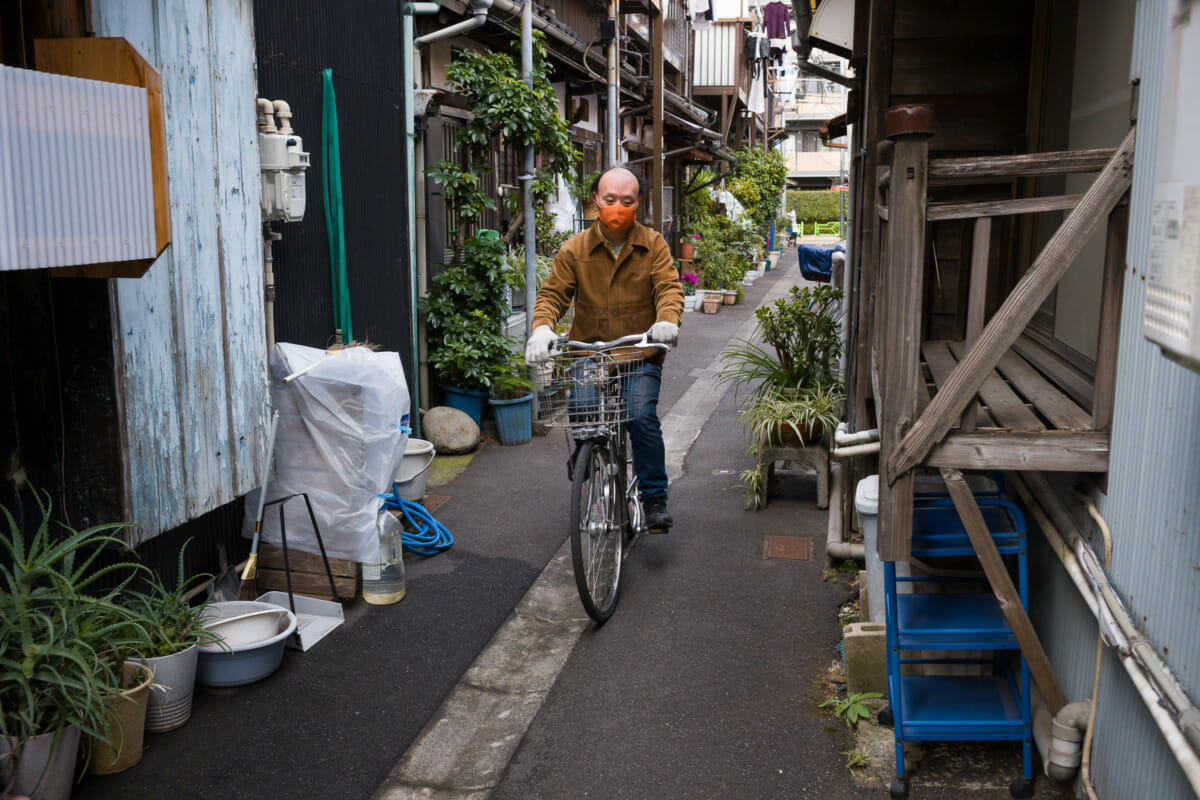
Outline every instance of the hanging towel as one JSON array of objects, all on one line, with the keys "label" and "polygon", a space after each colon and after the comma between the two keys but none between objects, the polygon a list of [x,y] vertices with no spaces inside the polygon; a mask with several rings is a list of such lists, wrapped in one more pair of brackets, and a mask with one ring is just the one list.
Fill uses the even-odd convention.
[{"label": "hanging towel", "polygon": [[747,102],[747,108],[751,113],[765,114],[765,101],[764,94],[763,77],[760,72],[753,78],[749,92],[749,96]]},{"label": "hanging towel", "polygon": [[332,79],[332,69],[326,69],[322,71],[323,101],[321,143],[322,181],[326,229],[329,246],[334,329],[341,329],[343,342],[351,342],[353,338],[347,277],[339,145],[336,99]]}]

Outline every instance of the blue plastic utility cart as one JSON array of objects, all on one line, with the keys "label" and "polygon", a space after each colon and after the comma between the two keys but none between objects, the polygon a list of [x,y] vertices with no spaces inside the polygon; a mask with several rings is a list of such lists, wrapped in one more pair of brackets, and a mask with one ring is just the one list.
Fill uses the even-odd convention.
[{"label": "blue plastic utility cart", "polygon": [[[889,791],[893,798],[907,797],[909,782],[904,763],[905,741],[981,741],[1012,740],[1022,743],[1023,777],[1013,781],[1009,790],[1014,797],[1031,797],[1033,775],[1029,668],[992,592],[968,594],[950,592],[952,582],[986,582],[985,578],[939,577],[897,577],[894,562],[884,562],[884,579],[888,683],[890,708],[880,715],[881,721],[894,725],[897,773]],[[915,501],[912,546],[912,557],[923,559],[951,556],[973,556],[975,552],[950,499],[943,497],[926,497]],[[1015,567],[1021,603],[1028,608],[1026,528],[1018,507],[1000,497],[976,497],[982,514],[1001,555]],[[920,675],[902,674],[902,667],[914,664],[938,665],[961,664],[989,665],[986,674]],[[924,583],[930,592],[900,593],[898,586]],[[991,655],[980,658],[956,657],[952,651],[985,651]],[[924,651],[925,658],[913,657],[913,651]]]}]

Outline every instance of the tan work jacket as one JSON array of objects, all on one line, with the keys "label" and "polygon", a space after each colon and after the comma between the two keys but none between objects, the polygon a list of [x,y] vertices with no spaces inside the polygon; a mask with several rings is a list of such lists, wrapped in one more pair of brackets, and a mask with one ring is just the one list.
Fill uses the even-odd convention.
[{"label": "tan work jacket", "polygon": [[[532,328],[547,325],[553,328],[574,300],[575,312],[569,338],[583,342],[608,341],[627,335],[644,333],[656,322],[665,320],[680,325],[683,305],[683,294],[668,246],[660,234],[636,221],[615,262],[596,221],[591,228],[574,236],[563,245],[554,259],[552,273],[539,292],[533,313]],[[662,354],[648,359],[661,362]]]}]

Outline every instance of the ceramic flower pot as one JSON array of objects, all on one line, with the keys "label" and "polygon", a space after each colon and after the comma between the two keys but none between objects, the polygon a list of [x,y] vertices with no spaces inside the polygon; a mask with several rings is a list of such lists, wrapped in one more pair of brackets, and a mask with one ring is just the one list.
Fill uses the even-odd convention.
[{"label": "ceramic flower pot", "polygon": [[723,293],[723,304],[728,305],[732,305],[736,303],[737,294],[736,290],[725,290]]},{"label": "ceramic flower pot", "polygon": [[679,258],[682,260],[690,260],[694,258],[694,243],[689,241],[682,241],[679,246],[679,251],[680,253]]},{"label": "ceramic flower pot", "polygon": [[708,314],[714,314],[718,312],[723,303],[722,296],[709,294],[704,297],[703,302],[703,311]]},{"label": "ceramic flower pot", "polygon": [[148,695],[153,678],[153,672],[146,664],[127,660],[123,667],[124,683],[132,686],[109,700],[111,712],[108,732],[112,745],[97,739],[91,739],[89,743],[90,753],[88,773],[102,775],[121,772],[139,763],[143,754],[143,737]]}]

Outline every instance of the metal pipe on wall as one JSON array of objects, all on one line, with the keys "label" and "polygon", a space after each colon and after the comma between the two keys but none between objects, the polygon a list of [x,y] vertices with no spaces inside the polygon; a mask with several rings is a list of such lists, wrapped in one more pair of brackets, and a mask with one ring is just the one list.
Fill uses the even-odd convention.
[{"label": "metal pipe on wall", "polygon": [[[523,195],[525,264],[524,269],[525,303],[525,336],[527,340],[532,330],[532,320],[536,291],[536,220],[533,198],[533,183],[535,176],[535,155],[533,143],[525,146],[523,174],[519,176]],[[524,0],[522,8],[521,46],[522,77],[527,87],[533,87],[533,44],[532,31],[533,27],[532,0]]]},{"label": "metal pipe on wall", "polygon": [[619,33],[617,28],[618,8],[618,0],[608,0],[608,20],[611,24],[613,37],[607,48],[608,59],[607,74],[607,110],[608,168],[619,164],[619,116],[620,112],[619,101]]}]

